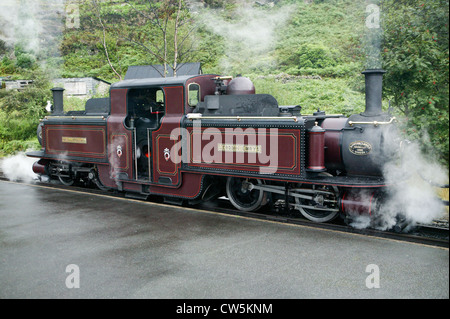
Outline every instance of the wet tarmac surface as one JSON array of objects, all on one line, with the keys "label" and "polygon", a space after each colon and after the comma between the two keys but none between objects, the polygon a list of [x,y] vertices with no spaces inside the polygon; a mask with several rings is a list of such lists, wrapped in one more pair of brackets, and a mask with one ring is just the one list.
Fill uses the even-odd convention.
[{"label": "wet tarmac surface", "polygon": [[[449,298],[449,251],[445,249],[364,236],[263,221],[152,203],[71,192],[0,181],[0,298],[255,298]],[[368,288],[366,284],[372,286],[379,282],[379,288]]]}]

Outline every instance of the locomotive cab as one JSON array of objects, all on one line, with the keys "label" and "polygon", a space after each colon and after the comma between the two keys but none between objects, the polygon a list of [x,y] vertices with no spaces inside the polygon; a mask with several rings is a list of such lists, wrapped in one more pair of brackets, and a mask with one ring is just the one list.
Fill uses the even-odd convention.
[{"label": "locomotive cab", "polygon": [[136,176],[138,180],[150,180],[150,166],[151,149],[149,141],[151,132],[158,129],[161,124],[161,120],[165,113],[164,93],[160,87],[154,88],[134,88],[129,90],[127,96],[127,115],[124,120],[124,126],[129,130],[134,131],[134,154],[136,169]]}]

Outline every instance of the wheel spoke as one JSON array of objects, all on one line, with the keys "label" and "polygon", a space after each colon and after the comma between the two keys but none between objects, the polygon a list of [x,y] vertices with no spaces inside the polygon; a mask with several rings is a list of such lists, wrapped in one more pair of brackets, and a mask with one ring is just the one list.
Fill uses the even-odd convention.
[{"label": "wheel spoke", "polygon": [[59,175],[58,177],[61,183],[67,186],[70,186],[74,184],[74,180],[70,177],[67,177]]},{"label": "wheel spoke", "polygon": [[334,186],[330,186],[312,185],[310,190],[307,191],[312,194],[312,199],[308,200],[301,198],[295,197],[296,207],[300,212],[303,216],[310,220],[317,222],[327,222],[337,217],[339,213],[338,202],[339,193],[338,188]]},{"label": "wheel spoke", "polygon": [[255,189],[250,189],[250,184],[262,184],[262,180],[250,180],[242,178],[229,177],[226,186],[227,195],[231,203],[238,209],[242,211],[254,211],[258,209],[262,206],[264,199],[265,195],[263,191]]}]

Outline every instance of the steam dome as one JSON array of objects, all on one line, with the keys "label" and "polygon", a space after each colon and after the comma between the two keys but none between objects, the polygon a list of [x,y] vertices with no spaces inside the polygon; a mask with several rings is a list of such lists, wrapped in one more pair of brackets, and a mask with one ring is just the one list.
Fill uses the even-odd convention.
[{"label": "steam dome", "polygon": [[230,82],[227,87],[227,95],[248,94],[255,94],[255,87],[251,80],[250,79],[246,77],[239,76],[230,81]]}]

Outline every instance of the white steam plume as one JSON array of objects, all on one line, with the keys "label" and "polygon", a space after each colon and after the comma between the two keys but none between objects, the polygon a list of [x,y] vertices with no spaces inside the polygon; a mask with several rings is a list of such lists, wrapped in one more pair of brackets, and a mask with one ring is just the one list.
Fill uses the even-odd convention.
[{"label": "white steam plume", "polygon": [[267,7],[263,8],[252,6],[253,2],[243,1],[238,1],[237,7],[234,12],[226,14],[231,18],[223,18],[223,10],[217,9],[204,9],[196,12],[198,20],[214,33],[224,39],[225,47],[225,51],[219,65],[224,73],[231,72],[237,70],[248,70],[269,67],[275,65],[275,60],[271,57],[270,53],[275,47],[278,35],[277,31],[289,20],[290,13],[293,12],[293,6],[273,7],[271,8]]},{"label": "white steam plume", "polygon": [[[421,151],[418,143],[403,142],[400,150],[401,154],[400,158],[396,158],[386,163],[383,167],[383,174],[387,188],[387,198],[380,203],[380,211],[376,213],[374,217],[370,219],[365,216],[354,217],[351,226],[359,229],[371,227],[383,230],[387,230],[391,229],[399,223],[403,223],[403,227],[407,230],[418,224],[430,224],[435,219],[443,218],[446,213],[442,200],[438,197],[436,185],[448,185],[448,170],[443,167],[436,161],[425,156]],[[399,138],[392,137],[392,141],[399,141]],[[392,130],[390,134],[396,134]]]},{"label": "white steam plume", "polygon": [[0,7],[0,39],[4,41],[8,47],[12,48],[17,45],[21,46],[24,51],[40,63],[45,64],[50,57],[60,57],[59,46],[64,25],[65,7],[66,0],[1,0]]},{"label": "white steam plume", "polygon": [[6,178],[12,181],[24,181],[29,182],[38,178],[36,174],[32,170],[32,166],[36,159],[28,157],[23,153],[19,153],[19,154],[2,159],[0,163],[3,174]]},{"label": "white steam plume", "polygon": [[[416,142],[404,145],[401,163],[388,163],[384,166],[383,173],[388,184],[390,184],[389,189],[390,197],[386,203],[383,210],[383,227],[387,229],[393,226],[395,214],[401,211],[408,225],[413,226],[418,223],[426,224],[431,222],[435,219],[442,217],[444,213],[444,206],[441,200],[437,196],[435,187],[427,181],[441,185],[448,184],[448,172],[436,162],[431,159],[427,158],[421,153],[419,145]],[[405,182],[399,182],[408,177]]]}]

